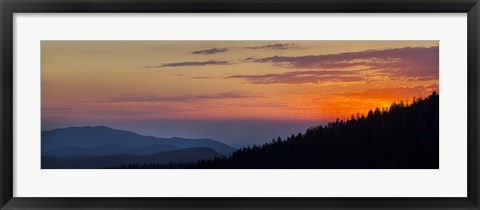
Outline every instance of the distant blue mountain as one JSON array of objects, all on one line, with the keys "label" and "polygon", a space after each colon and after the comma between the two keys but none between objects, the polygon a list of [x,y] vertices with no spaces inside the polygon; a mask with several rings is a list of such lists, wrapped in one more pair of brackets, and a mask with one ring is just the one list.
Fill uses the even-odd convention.
[{"label": "distant blue mountain", "polygon": [[114,129],[104,126],[98,126],[94,127],[88,126],[86,127],[75,127],[63,128],[47,131],[42,131],[41,137],[41,143],[42,157],[72,158],[98,156],[102,156],[122,154],[144,155],[153,154],[159,152],[170,151],[189,148],[201,148],[199,147],[209,148],[220,154],[227,156],[231,154],[235,149],[225,144],[209,139],[188,139],[175,137],[173,138],[159,138],[151,136],[145,136],[132,132]]},{"label": "distant blue mountain", "polygon": [[132,164],[138,164],[140,165],[153,163],[156,164],[181,163],[190,163],[205,159],[212,159],[216,157],[222,157],[223,155],[210,148],[204,147],[198,148],[190,148],[163,152],[147,155],[122,154],[94,157],[90,157],[67,159],[46,156],[42,157],[42,169],[97,169],[113,167],[118,167],[123,164],[127,165]]}]

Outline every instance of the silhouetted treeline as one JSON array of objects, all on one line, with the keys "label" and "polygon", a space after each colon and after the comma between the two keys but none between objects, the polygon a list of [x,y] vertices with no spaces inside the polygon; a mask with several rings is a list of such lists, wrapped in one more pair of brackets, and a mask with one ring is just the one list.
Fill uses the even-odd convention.
[{"label": "silhouetted treeline", "polygon": [[237,150],[229,157],[217,158],[210,160],[203,160],[195,163],[124,165],[118,168],[189,168],[212,169],[385,169],[389,168],[398,169],[430,169],[439,167],[439,96],[435,91],[425,99],[414,99],[410,105],[403,102],[393,104],[387,109],[380,109],[370,110],[366,116],[358,114],[352,115],[351,119],[342,120],[338,119],[323,126],[312,127],[302,134],[293,135],[285,139],[278,138],[261,146],[249,147]]}]

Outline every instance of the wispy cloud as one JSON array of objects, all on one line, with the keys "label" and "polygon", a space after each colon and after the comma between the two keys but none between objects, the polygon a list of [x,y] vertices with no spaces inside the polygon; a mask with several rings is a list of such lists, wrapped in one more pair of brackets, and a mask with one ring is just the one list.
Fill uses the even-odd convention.
[{"label": "wispy cloud", "polygon": [[60,113],[69,112],[73,109],[70,107],[42,107],[42,113]]},{"label": "wispy cloud", "polygon": [[[120,109],[122,108],[102,107],[90,107],[86,106],[88,107],[78,107],[74,108],[66,107],[50,107],[42,108],[42,114],[49,115],[56,115],[60,114],[64,115],[73,114],[85,114],[89,113],[97,115],[121,116],[133,115],[146,114],[151,114],[151,112],[146,110],[134,110],[126,108]],[[160,108],[161,107],[155,106],[159,109],[164,110],[169,107],[163,106]]]},{"label": "wispy cloud", "polygon": [[[145,115],[152,114],[152,112],[148,110],[138,110],[120,109],[94,109],[90,110],[82,110],[82,112],[87,113],[91,113],[97,115],[117,116],[128,116]],[[172,111],[172,109],[168,109],[168,107],[157,107],[157,110],[168,111]]]},{"label": "wispy cloud", "polygon": [[166,96],[148,95],[148,96],[132,94],[124,95],[112,98],[109,102],[190,102],[202,100],[226,99],[235,99],[248,98],[259,97],[248,92],[230,91],[232,92],[226,92],[208,95],[193,95],[175,96],[169,97],[171,96]]},{"label": "wispy cloud", "polygon": [[244,79],[253,84],[303,84],[314,83],[337,82],[356,82],[361,81],[364,79],[358,75],[357,72],[351,71],[298,71],[294,72],[290,72],[277,74],[249,75],[232,75],[225,78],[231,78]]},{"label": "wispy cloud", "polygon": [[213,49],[202,50],[191,52],[191,54],[199,54],[206,55],[210,54],[223,53],[228,51],[230,49],[226,48],[211,48]]},{"label": "wispy cloud", "polygon": [[208,79],[213,77],[201,76],[197,76],[195,77],[190,77],[193,79]]},{"label": "wispy cloud", "polygon": [[265,45],[249,47],[245,47],[245,49],[286,49],[291,48],[297,45],[293,43],[279,43],[275,44]]},{"label": "wispy cloud", "polygon": [[228,61],[222,61],[211,60],[207,61],[189,61],[185,62],[167,63],[155,66],[146,66],[143,68],[156,68],[173,67],[177,67],[194,66],[198,66],[217,65],[231,65],[232,63]]},{"label": "wispy cloud", "polygon": [[382,74],[396,79],[400,78],[412,80],[425,80],[438,79],[439,57],[439,49],[436,45],[435,47],[412,47],[378,50],[371,50],[359,52],[355,52],[320,55],[296,56],[276,56],[260,58],[251,57],[246,59],[247,62],[267,63],[271,63],[275,65],[289,68],[306,69],[320,69],[324,70],[339,69],[355,67],[369,68]]}]

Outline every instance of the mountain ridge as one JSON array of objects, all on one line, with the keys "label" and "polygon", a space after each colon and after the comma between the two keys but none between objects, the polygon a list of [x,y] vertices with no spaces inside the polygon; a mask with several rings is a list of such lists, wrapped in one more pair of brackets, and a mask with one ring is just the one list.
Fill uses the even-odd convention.
[{"label": "mountain ridge", "polygon": [[209,147],[219,153],[227,156],[232,153],[235,149],[223,143],[210,139],[205,138],[195,139],[190,139],[178,137],[164,138],[142,135],[134,132],[116,129],[101,125],[99,126],[69,127],[43,131],[41,132],[42,140],[42,155],[46,155],[50,152],[63,147],[74,147],[82,149],[100,147],[108,145],[120,146],[129,149],[137,149],[141,147],[147,147],[155,145],[165,145],[165,148],[160,150],[167,150],[202,147]]}]

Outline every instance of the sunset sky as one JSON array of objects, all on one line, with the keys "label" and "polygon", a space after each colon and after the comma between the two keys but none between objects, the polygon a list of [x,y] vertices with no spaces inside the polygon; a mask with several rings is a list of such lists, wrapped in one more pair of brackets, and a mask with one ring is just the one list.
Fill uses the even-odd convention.
[{"label": "sunset sky", "polygon": [[42,41],[41,53],[42,87],[42,129],[47,130],[61,127],[95,125],[104,125],[160,137],[210,138],[235,145],[242,145],[270,141],[273,137],[302,132],[305,128],[340,118],[349,118],[352,114],[365,113],[376,107],[385,107],[394,102],[428,95],[433,91],[438,91],[439,77],[439,52],[438,41]]}]

